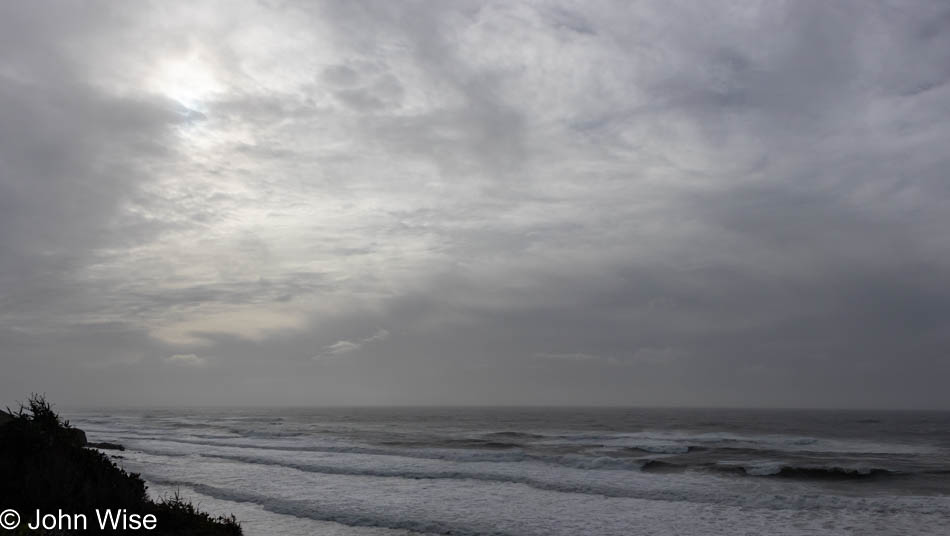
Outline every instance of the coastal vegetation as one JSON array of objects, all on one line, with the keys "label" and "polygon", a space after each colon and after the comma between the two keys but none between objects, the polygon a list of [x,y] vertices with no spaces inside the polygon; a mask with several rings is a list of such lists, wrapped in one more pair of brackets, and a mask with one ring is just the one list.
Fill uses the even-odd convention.
[{"label": "coastal vegetation", "polygon": [[[126,472],[104,454],[87,444],[84,432],[60,418],[43,396],[34,395],[15,411],[0,412],[0,507],[20,512],[22,523],[12,534],[38,534],[53,535],[70,533],[60,527],[40,531],[29,530],[28,523],[37,511],[51,513],[64,512],[72,516],[84,516],[90,520],[89,532],[96,532],[95,520],[97,511],[124,511],[141,517],[152,515],[156,521],[156,528],[147,532],[152,535],[207,536],[241,536],[243,531],[234,516],[214,516],[202,511],[177,494],[157,500],[148,497],[146,484],[138,474]],[[108,530],[110,534],[132,533],[137,531]]]}]

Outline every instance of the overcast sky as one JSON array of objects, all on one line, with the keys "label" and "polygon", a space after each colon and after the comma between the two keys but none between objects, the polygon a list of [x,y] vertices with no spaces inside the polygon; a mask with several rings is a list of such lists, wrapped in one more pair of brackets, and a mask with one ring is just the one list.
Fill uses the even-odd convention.
[{"label": "overcast sky", "polygon": [[941,1],[596,2],[326,2],[263,0],[256,2],[0,2],[0,403],[12,404],[37,390],[59,404],[586,404],[950,408],[950,5]]}]

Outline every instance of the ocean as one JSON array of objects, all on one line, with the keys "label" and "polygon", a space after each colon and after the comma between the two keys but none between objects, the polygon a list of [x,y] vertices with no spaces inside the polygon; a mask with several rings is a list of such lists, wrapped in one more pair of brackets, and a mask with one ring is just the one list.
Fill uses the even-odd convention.
[{"label": "ocean", "polygon": [[144,477],[155,496],[179,492],[215,514],[235,513],[248,535],[579,535],[929,535],[950,535],[950,412],[924,412],[682,409],[556,409],[444,408],[246,409],[178,409],[73,411],[63,413],[93,441],[119,442],[126,451],[107,451],[121,466]]}]

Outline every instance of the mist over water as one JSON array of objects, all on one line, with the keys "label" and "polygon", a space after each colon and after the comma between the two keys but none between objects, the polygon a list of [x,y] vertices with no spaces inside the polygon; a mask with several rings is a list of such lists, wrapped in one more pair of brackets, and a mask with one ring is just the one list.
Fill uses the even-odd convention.
[{"label": "mist over water", "polygon": [[734,534],[738,528],[761,534],[938,534],[950,521],[950,412],[908,412],[646,409],[352,408],[348,409],[272,409],[85,411],[68,415],[96,441],[115,441],[128,447],[117,462],[148,479],[155,494],[180,489],[211,508],[243,517],[248,534],[336,534],[340,535],[415,534]]}]

